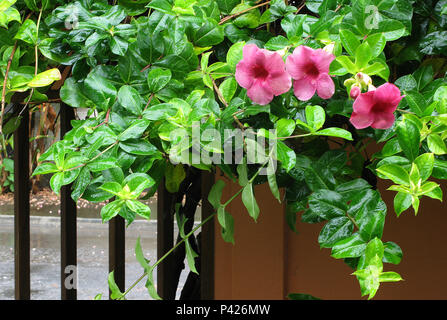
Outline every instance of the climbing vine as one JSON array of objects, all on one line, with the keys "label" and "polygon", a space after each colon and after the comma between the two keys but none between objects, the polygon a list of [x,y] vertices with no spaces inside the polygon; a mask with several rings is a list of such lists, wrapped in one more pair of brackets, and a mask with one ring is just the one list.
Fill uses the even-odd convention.
[{"label": "climbing vine", "polygon": [[[287,205],[286,221],[293,231],[298,218],[307,223],[325,223],[318,238],[319,245],[330,250],[331,256],[348,264],[359,282],[361,294],[373,298],[382,283],[403,280],[391,267],[400,263],[403,255],[399,245],[382,237],[386,214],[418,213],[425,197],[442,200],[442,191],[435,179],[447,179],[446,137],[447,94],[446,63],[447,1],[391,0],[242,1],[238,0],[159,0],[77,1],[1,0],[0,4],[1,68],[3,79],[2,120],[5,114],[5,106],[18,91],[26,94],[26,102],[49,101],[50,85],[55,81],[63,82],[59,92],[63,107],[86,108],[87,118],[72,121],[73,129],[41,155],[34,175],[51,174],[50,186],[57,194],[63,185],[72,184],[72,197],[76,202],[81,198],[94,202],[109,201],[100,212],[104,222],[120,214],[130,225],[137,215],[150,220],[150,208],[139,201],[153,195],[162,182],[170,193],[177,195],[171,214],[176,216],[180,231],[176,246],[158,261],[150,262],[143,255],[139,241],[136,246],[136,256],[145,271],[137,282],[145,279],[149,294],[158,300],[152,273],[161,262],[181,248],[192,272],[197,273],[198,242],[195,234],[205,222],[215,217],[220,222],[223,240],[234,243],[234,219],[226,209],[233,199],[241,197],[249,215],[256,221],[263,211],[257,205],[254,185],[267,183],[276,199]],[[193,227],[191,214],[201,200],[193,186],[198,172],[218,170],[241,187],[227,202],[221,202],[225,182],[218,180],[207,196],[216,212],[197,227]],[[395,194],[393,207],[387,208],[377,188],[377,179],[391,180],[394,184],[387,191]],[[121,293],[110,273],[109,283],[113,299],[123,299],[134,286]],[[366,152],[367,144],[380,144],[380,151],[369,156]]]}]

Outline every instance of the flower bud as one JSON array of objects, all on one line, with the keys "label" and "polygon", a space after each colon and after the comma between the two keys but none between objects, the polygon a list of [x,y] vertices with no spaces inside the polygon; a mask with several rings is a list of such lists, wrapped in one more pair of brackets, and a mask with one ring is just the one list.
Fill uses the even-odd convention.
[{"label": "flower bud", "polygon": [[351,88],[350,93],[350,97],[353,99],[355,99],[360,95],[361,91],[360,87],[356,85],[353,85]]},{"label": "flower bud", "polygon": [[371,83],[372,85],[372,79],[366,74],[360,72],[355,75],[355,78],[360,85],[364,88],[367,88]]},{"label": "flower bud", "polygon": [[329,44],[324,47],[323,50],[331,54],[334,54],[335,45],[333,42]]}]

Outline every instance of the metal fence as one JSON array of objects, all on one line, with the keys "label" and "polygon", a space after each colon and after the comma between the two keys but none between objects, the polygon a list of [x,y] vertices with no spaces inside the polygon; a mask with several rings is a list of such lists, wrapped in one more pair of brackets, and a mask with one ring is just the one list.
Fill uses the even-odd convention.
[{"label": "metal fence", "polygon": [[[14,108],[17,113],[21,111],[22,116],[20,125],[14,133],[14,245],[15,299],[30,299],[31,284],[30,279],[30,179],[29,156],[29,124],[30,118],[28,110],[21,110],[25,107],[17,101],[24,101],[20,99],[15,99]],[[71,185],[62,186],[60,194],[61,224],[61,266],[60,270],[61,280],[61,300],[77,300],[76,286],[72,287],[65,286],[65,282],[69,274],[65,273],[68,267],[72,268],[77,266],[77,209],[76,204],[71,197]],[[200,299],[212,299],[214,295],[214,227],[212,222],[202,226],[200,241]],[[109,271],[114,271],[115,281],[121,291],[125,291],[125,222],[122,217],[118,216],[109,221]],[[171,211],[173,195],[166,191],[163,183],[158,191],[157,214],[157,255],[159,259],[174,246],[174,219]],[[164,299],[175,299],[173,268],[172,259],[167,258],[157,268],[157,289],[160,296]],[[61,129],[61,137],[71,129],[71,122],[75,117],[73,108],[61,103],[60,113]],[[201,198],[205,199],[214,181],[214,174],[201,174]],[[206,219],[214,210],[207,200],[202,200],[202,219]]]}]

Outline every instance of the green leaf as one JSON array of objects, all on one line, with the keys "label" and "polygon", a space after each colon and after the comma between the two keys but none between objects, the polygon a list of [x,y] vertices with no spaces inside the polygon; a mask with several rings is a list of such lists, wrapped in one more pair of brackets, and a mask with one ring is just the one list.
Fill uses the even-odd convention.
[{"label": "green leaf", "polygon": [[124,141],[137,138],[140,138],[142,134],[143,134],[150,123],[148,120],[144,119],[140,119],[133,121],[130,126],[119,135],[118,138],[119,141]]},{"label": "green leaf", "polygon": [[76,82],[73,78],[67,78],[64,83],[60,90],[60,96],[63,102],[73,107],[86,107],[88,99],[84,94],[81,89],[80,84]]},{"label": "green leaf", "polygon": [[0,12],[3,12],[13,5],[18,0],[4,0],[0,1]]},{"label": "green leaf", "polygon": [[229,48],[227,53],[226,60],[226,61],[228,65],[233,71],[234,73],[237,64],[243,57],[243,47],[245,46],[245,42],[241,41],[234,44]]},{"label": "green leaf", "polygon": [[316,131],[322,127],[325,121],[325,112],[323,108],[319,106],[315,105],[316,106],[307,106],[305,110],[307,124]]},{"label": "green leaf", "polygon": [[434,74],[432,65],[423,65],[418,68],[413,74],[414,77],[417,83],[417,87],[419,91],[422,91],[433,79]]},{"label": "green leaf", "polygon": [[313,193],[309,198],[309,207],[311,211],[325,220],[329,220],[338,217],[344,216],[347,210],[347,206],[345,201],[342,196],[338,193],[330,190],[321,189]]},{"label": "green leaf", "polygon": [[394,282],[401,281],[403,280],[401,276],[398,273],[394,272],[382,272],[379,276],[379,281],[382,282]]},{"label": "green leaf", "polygon": [[15,39],[21,40],[29,44],[34,45],[37,43],[37,39],[38,33],[36,23],[31,19],[27,19],[19,28],[14,38]]},{"label": "green leaf", "polygon": [[289,171],[294,167],[295,167],[296,159],[296,153],[281,141],[278,141],[277,146],[277,158],[281,163],[282,167],[288,172]]},{"label": "green leaf", "polygon": [[148,74],[147,80],[149,91],[152,93],[156,93],[161,90],[168,84],[171,79],[172,75],[171,70],[167,69],[157,68],[153,68]]},{"label": "green leaf", "polygon": [[223,189],[225,186],[225,182],[222,180],[217,180],[209,192],[208,196],[208,200],[215,210],[216,210],[221,207],[220,206],[220,205]]},{"label": "green leaf", "polygon": [[238,179],[239,185],[243,187],[247,185],[249,181],[248,176],[248,170],[245,158],[244,161],[237,165],[237,166]]},{"label": "green leaf", "polygon": [[344,258],[353,258],[362,256],[365,251],[367,245],[365,241],[361,238],[359,234],[356,233],[351,236],[345,239],[338,241],[333,247],[331,256],[337,259]]},{"label": "green leaf", "polygon": [[140,155],[154,155],[158,153],[158,152],[157,148],[148,142],[144,140],[140,139],[131,139],[119,143],[120,148],[127,152],[131,154]]},{"label": "green leaf", "polygon": [[127,207],[133,212],[149,220],[150,219],[151,211],[150,207],[144,204],[137,200],[126,200],[125,202]]},{"label": "green leaf", "polygon": [[431,191],[425,194],[424,195],[434,199],[442,201],[443,193],[441,188],[440,187],[436,187]]},{"label": "green leaf", "polygon": [[270,174],[266,176],[269,184],[270,189],[274,197],[281,203],[280,194],[277,183],[276,178],[276,174]]},{"label": "green leaf", "polygon": [[212,20],[206,20],[204,24],[195,32],[193,40],[195,45],[199,47],[205,47],[219,44],[221,42],[224,40],[224,32],[222,26],[218,25]]},{"label": "green leaf", "polygon": [[272,37],[265,45],[265,49],[269,50],[274,51],[282,50],[283,49],[289,45],[289,40],[283,36],[279,35],[280,36]]},{"label": "green leaf", "polygon": [[[47,174],[52,173],[58,172],[59,170],[55,164],[53,163],[46,162],[39,165],[34,171],[32,175],[32,176],[39,175]],[[8,159],[4,159],[3,161],[7,160]]]},{"label": "green leaf", "polygon": [[441,137],[437,134],[430,134],[427,138],[427,144],[430,151],[437,155],[447,154],[447,148],[445,143]]},{"label": "green leaf", "polygon": [[295,41],[301,37],[303,33],[303,25],[306,19],[306,15],[296,15],[292,13],[290,13],[284,17],[281,22],[281,26],[284,31],[286,32],[287,36],[291,41]]},{"label": "green leaf", "polygon": [[358,69],[355,64],[354,64],[350,58],[351,57],[345,56],[344,55],[342,56],[337,57],[335,61],[339,63],[346,71],[352,74],[356,74],[358,70]]},{"label": "green leaf", "polygon": [[402,192],[398,192],[395,197],[394,200],[394,209],[398,217],[399,217],[401,213],[409,208],[412,202],[412,198],[410,194]]},{"label": "green leaf", "polygon": [[219,87],[219,91],[221,92],[224,99],[227,103],[231,102],[231,101],[233,97],[236,92],[238,86],[236,81],[234,77],[229,77],[222,82]]},{"label": "green leaf", "polygon": [[344,29],[339,32],[341,42],[343,46],[348,53],[349,55],[354,56],[356,51],[357,47],[360,46],[360,42],[355,35],[351,31],[347,29]]},{"label": "green leaf", "polygon": [[114,271],[112,271],[109,273],[108,280],[108,285],[111,292],[110,298],[114,300],[119,299],[123,294],[120,290],[114,279]]},{"label": "green leaf", "polygon": [[140,115],[142,111],[143,105],[144,102],[136,89],[130,86],[126,85],[124,85],[119,89],[118,94],[118,101],[126,110],[135,115]]},{"label": "green leaf", "polygon": [[117,215],[123,206],[125,201],[123,200],[116,200],[111,202],[104,206],[101,210],[101,217],[103,222],[106,222],[110,220]]},{"label": "green leaf", "polygon": [[353,140],[352,135],[350,132],[344,129],[335,127],[330,127],[332,128],[328,128],[315,132],[314,135],[327,136],[337,137],[345,139],[351,141]]},{"label": "green leaf", "polygon": [[276,123],[276,133],[277,137],[287,137],[291,135],[295,129],[295,121],[292,119],[288,119],[282,118],[284,119],[279,119]]},{"label": "green leaf", "polygon": [[406,31],[405,26],[400,22],[396,20],[391,19],[387,19],[385,20],[379,21],[378,28],[378,32],[383,33],[384,37],[385,37],[386,41],[393,41],[398,39],[404,35]]},{"label": "green leaf", "polygon": [[410,109],[420,117],[424,116],[425,114],[426,116],[425,111],[427,107],[427,104],[423,96],[419,93],[415,91],[409,91],[411,92],[406,92],[405,98],[407,101],[410,107]]},{"label": "green leaf", "polygon": [[365,41],[368,43],[371,49],[371,57],[374,58],[378,57],[383,51],[385,47],[386,43],[386,39],[384,35],[381,33],[377,33],[368,36]]},{"label": "green leaf", "polygon": [[112,168],[117,167],[116,158],[99,158],[92,162],[89,162],[87,166],[89,170],[93,172],[97,172],[105,170]]},{"label": "green leaf", "polygon": [[380,167],[376,169],[376,170],[387,178],[398,184],[409,185],[410,183],[410,178],[408,172],[400,166],[399,166],[395,164],[388,164]]},{"label": "green leaf", "polygon": [[384,253],[383,262],[388,263],[397,264],[395,265],[399,264],[403,256],[401,248],[396,243],[389,241],[391,242],[388,242],[384,243]]},{"label": "green leaf", "polygon": [[123,188],[122,188],[121,184],[120,184],[116,182],[107,182],[105,183],[98,188],[105,191],[106,191],[116,196],[118,196],[120,192],[121,192]]},{"label": "green leaf", "polygon": [[138,237],[136,242],[135,251],[135,255],[136,259],[140,264],[143,268],[146,273],[149,273],[151,268],[148,263],[149,261],[144,257],[144,253],[143,253],[140,241],[140,237]]},{"label": "green leaf", "polygon": [[51,84],[55,81],[57,81],[61,79],[61,75],[59,70],[56,68],[54,68],[40,73],[35,76],[27,85],[30,87],[43,87],[47,86]]},{"label": "green leaf", "polygon": [[50,186],[54,193],[59,194],[59,192],[64,182],[64,172],[60,172],[53,175],[50,180]]},{"label": "green leaf", "polygon": [[177,192],[182,181],[185,179],[186,175],[184,168],[182,164],[173,165],[169,162],[166,169],[165,174],[165,184],[167,191],[173,193]]},{"label": "green leaf", "polygon": [[243,189],[242,194],[242,199],[243,203],[247,209],[247,210],[249,214],[255,221],[256,222],[260,212],[260,210],[257,204],[254,193],[252,183],[248,183]]},{"label": "green leaf", "polygon": [[419,155],[420,131],[416,125],[411,121],[405,120],[398,123],[396,128],[398,140],[401,147],[404,153],[409,160],[412,161]]},{"label": "green leaf", "polygon": [[368,65],[368,64],[372,57],[372,51],[368,43],[366,41],[359,46],[358,46],[355,53],[355,64],[358,69],[361,69]]},{"label": "green leaf", "polygon": [[116,89],[110,81],[101,76],[97,74],[92,72],[87,77],[84,82],[85,92],[87,97],[96,105],[104,111],[108,109],[109,105],[114,102],[117,96],[117,92]]},{"label": "green leaf", "polygon": [[331,247],[340,240],[345,238],[351,235],[353,231],[354,226],[352,222],[348,217],[342,216],[343,217],[338,217],[330,220],[322,229],[319,235],[318,240],[320,247],[327,248]]}]

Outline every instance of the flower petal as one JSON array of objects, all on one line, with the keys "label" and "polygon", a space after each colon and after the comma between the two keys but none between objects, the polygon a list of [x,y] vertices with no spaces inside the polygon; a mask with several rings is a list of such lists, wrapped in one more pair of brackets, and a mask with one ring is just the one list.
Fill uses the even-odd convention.
[{"label": "flower petal", "polygon": [[257,55],[257,53],[261,52],[261,48],[260,50],[255,44],[248,44],[243,47],[243,61],[248,64],[252,64],[256,62],[255,59]]},{"label": "flower petal", "polygon": [[395,117],[393,113],[383,112],[382,113],[374,115],[374,120],[372,124],[371,125],[372,128],[379,129],[387,129],[391,127],[395,121]]},{"label": "flower petal", "polygon": [[253,72],[253,68],[248,64],[244,61],[242,60],[236,65],[236,69],[235,76],[236,80],[240,86],[247,89],[250,88],[253,82],[254,78]]},{"label": "flower petal", "polygon": [[284,71],[283,73],[271,74],[268,78],[267,80],[270,87],[271,87],[272,91],[275,96],[282,94],[290,90],[292,83],[290,76]]},{"label": "flower petal", "polygon": [[383,106],[381,109],[390,112],[394,112],[403,97],[401,95],[399,88],[393,84],[389,83],[385,83],[377,88],[375,91],[374,96],[375,102]]},{"label": "flower petal", "polygon": [[313,51],[312,57],[312,61],[314,62],[318,69],[320,73],[326,73],[326,75],[329,71],[329,67],[331,63],[335,58],[336,57],[332,54],[323,50],[324,49],[317,49]]},{"label": "flower petal", "polygon": [[252,86],[247,90],[247,94],[250,99],[257,104],[261,105],[265,105],[271,102],[274,96],[272,89],[270,87],[266,81],[261,81],[263,80],[256,79],[255,81],[254,79]]},{"label": "flower petal", "polygon": [[327,74],[321,73],[317,81],[316,88],[318,95],[319,96],[323,99],[328,99],[332,97],[335,91],[335,88],[334,83],[330,76]]},{"label": "flower petal", "polygon": [[374,91],[368,91],[370,92],[361,93],[356,99],[353,104],[353,111],[357,113],[367,114],[371,112],[371,110],[374,105]]},{"label": "flower petal", "polygon": [[351,115],[350,121],[356,129],[362,129],[367,127],[371,125],[374,121],[374,117],[372,114],[366,113],[359,113],[353,112]]},{"label": "flower petal", "polygon": [[290,74],[292,78],[298,80],[304,78],[306,75],[306,71],[308,68],[308,66],[313,64],[312,58],[313,49],[305,46],[298,46],[291,55],[288,56],[286,62],[286,71]]},{"label": "flower petal", "polygon": [[294,80],[293,84],[294,88],[294,93],[297,98],[302,101],[306,101],[310,99],[314,94],[316,90],[316,84],[311,81],[310,80],[306,78],[308,77],[298,80]]}]

